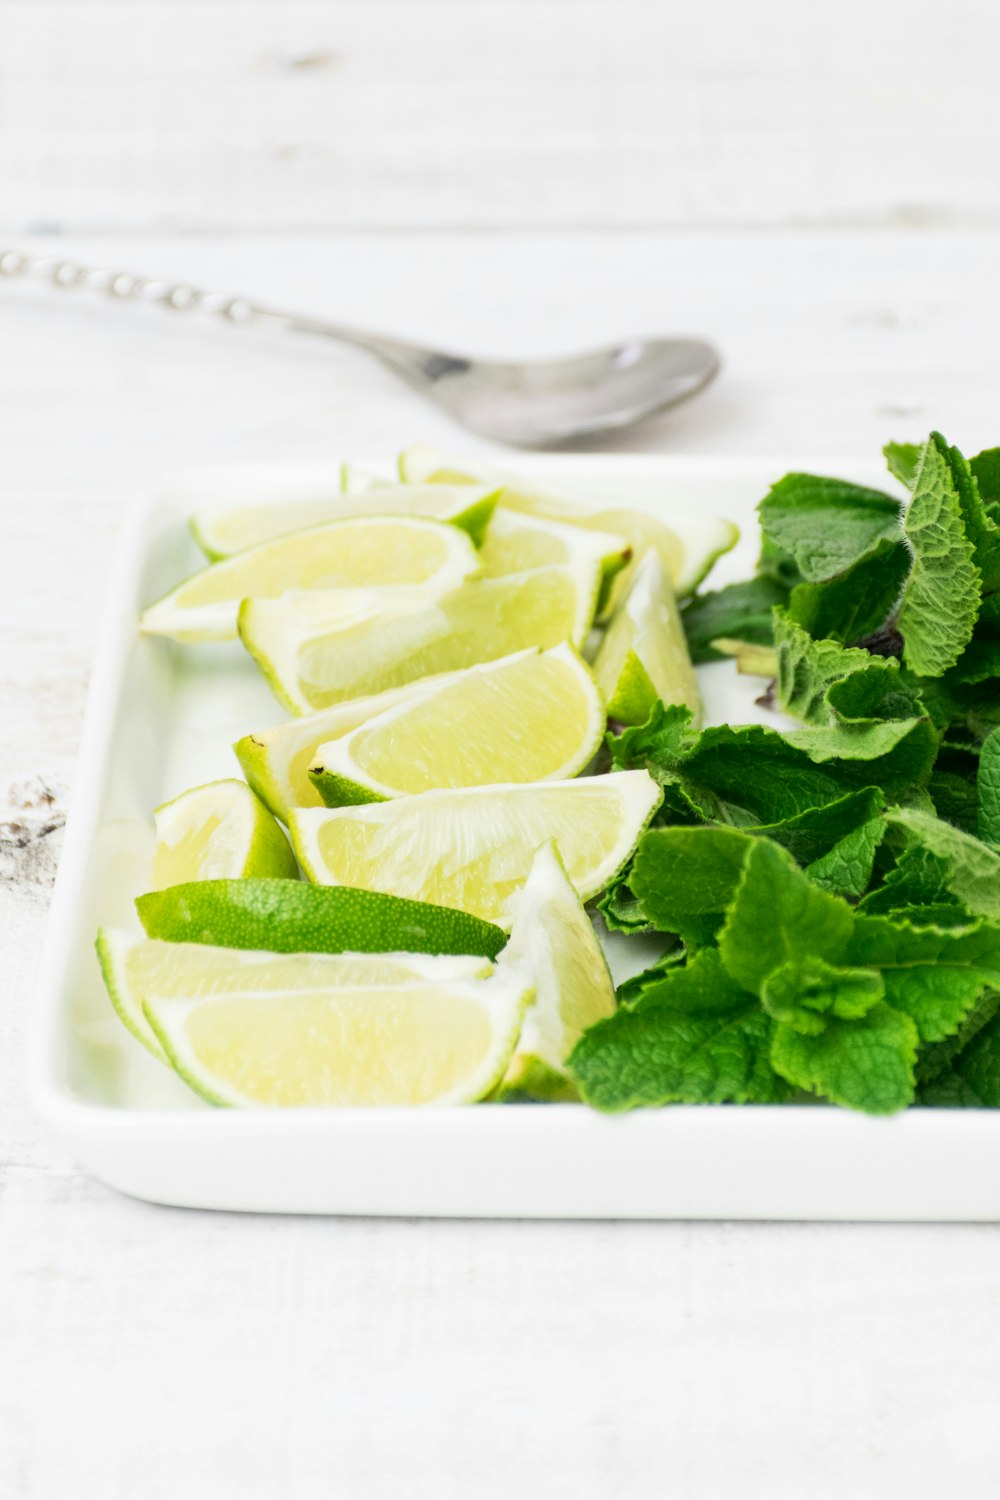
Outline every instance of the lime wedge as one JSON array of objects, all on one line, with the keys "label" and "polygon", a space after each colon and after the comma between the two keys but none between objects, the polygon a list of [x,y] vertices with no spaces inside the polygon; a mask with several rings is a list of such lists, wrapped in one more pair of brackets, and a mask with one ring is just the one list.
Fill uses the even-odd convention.
[{"label": "lime wedge", "polygon": [[455,524],[479,543],[499,494],[497,487],[428,485],[418,486],[385,483],[366,476],[349,465],[342,466],[342,494],[276,501],[197,513],[190,522],[195,541],[211,561],[218,561],[298,530],[311,529],[341,520],[393,515],[422,517]]},{"label": "lime wedge", "polygon": [[165,1055],[141,1008],[144,999],[197,998],[235,995],[327,992],[332,986],[406,983],[420,979],[435,982],[485,978],[493,970],[490,961],[481,957],[351,953],[312,953],[278,954],[268,951],[240,951],[232,948],[149,940],[121,930],[103,929],[98,934],[97,951],[109,996],[124,1025],[155,1055],[165,1061]]},{"label": "lime wedge", "polygon": [[566,1098],[573,1094],[565,1064],[577,1040],[587,1028],[616,1010],[615,992],[603,950],[579,898],[567,876],[554,844],[548,844],[537,851],[527,880],[516,902],[510,940],[502,955],[500,963],[518,966],[535,990],[535,1000],[526,1017],[519,1044],[504,1081],[501,1097]]},{"label": "lime wedge", "polygon": [[642,560],[629,589],[617,607],[593,664],[595,675],[607,704],[608,717],[626,724],[643,724],[658,697],[668,706],[677,703],[689,707],[696,725],[701,719],[701,698],[683,627],[670,581],[656,552],[649,552]]},{"label": "lime wedge", "polygon": [[352,462],[343,462],[340,467],[340,495],[358,495],[367,493],[375,489],[384,489],[393,487],[392,482],[376,472]]},{"label": "lime wedge", "polygon": [[391,801],[328,810],[306,809],[291,813],[290,829],[300,861],[311,879],[321,884],[357,886],[457,907],[508,928],[511,920],[510,900],[527,878],[536,849],[554,838],[571,882],[584,900],[602,891],[627,860],[661,799],[660,789],[646,771],[631,771],[567,781],[432,791]]},{"label": "lime wedge", "polygon": [[379,694],[349,700],[318,713],[300,716],[278,726],[242,737],[233,747],[247,781],[276,817],[286,823],[291,807],[324,806],[322,797],[310,779],[309,770],[318,761],[320,746],[347,734],[376,716],[427,691],[431,685],[453,680],[458,674],[452,673],[415,681]]},{"label": "lime wedge", "polygon": [[472,787],[497,782],[526,782],[570,778],[579,774],[592,759],[602,739],[606,721],[603,704],[590,672],[571,647],[565,644],[545,652],[531,650],[425,684],[425,690],[319,748],[310,776],[327,806],[364,803],[440,788]]},{"label": "lime wedge", "polygon": [[352,589],[365,586],[422,585],[451,588],[478,570],[477,553],[468,535],[456,526],[418,517],[372,516],[343,520],[281,536],[202,569],[142,613],[139,629],[186,642],[235,639],[239,602],[245,598],[270,599],[295,589]]},{"label": "lime wedge", "polygon": [[135,905],[147,936],[177,943],[198,943],[240,949],[267,949],[273,952],[408,952],[495,957],[506,941],[502,930],[463,911],[349,887],[333,888],[280,879],[245,879],[188,883],[138,897]]},{"label": "lime wedge", "polygon": [[493,513],[480,548],[480,561],[483,577],[496,577],[541,567],[597,560],[601,567],[601,586],[598,613],[609,595],[614,578],[627,566],[631,556],[631,545],[625,538],[606,532],[588,530],[580,526],[499,507]]},{"label": "lime wedge", "polygon": [[214,1104],[249,1107],[309,1107],[451,1105],[475,1102],[491,1091],[507,1067],[531,993],[518,973],[510,971],[479,980],[418,980],[370,985],[332,983],[325,989],[290,987],[252,993],[145,999],[143,1010],[176,1072],[197,1092]]},{"label": "lime wedge", "polygon": [[532,647],[548,648],[567,640],[578,647],[588,634],[597,598],[599,567],[590,563],[570,567],[549,567],[501,578],[473,581],[442,593],[375,590],[351,590],[290,594],[278,600],[245,600],[239,613],[239,633],[278,697],[293,713],[314,711],[368,693],[379,693],[433,674],[458,670]]},{"label": "lime wedge", "polygon": [[246,784],[233,778],[196,787],[157,808],[153,814],[157,837],[153,861],[153,882],[157,889],[190,881],[252,877],[282,877],[297,879],[297,866],[289,842],[270,812]]},{"label": "lime wedge", "polygon": [[[627,508],[595,505],[564,490],[538,486],[524,476],[474,470],[464,461],[422,444],[406,450],[399,457],[399,476],[406,482],[422,485],[439,482],[453,486],[460,483],[502,485],[500,503],[503,507],[621,535],[629,541],[635,563],[651,548],[658,552],[670,576],[677,596],[684,599],[695,591],[719,557],[734,547],[740,535],[735,524],[718,518],[686,517],[680,533],[646,512]],[[618,596],[629,580],[630,569],[618,579]]]}]

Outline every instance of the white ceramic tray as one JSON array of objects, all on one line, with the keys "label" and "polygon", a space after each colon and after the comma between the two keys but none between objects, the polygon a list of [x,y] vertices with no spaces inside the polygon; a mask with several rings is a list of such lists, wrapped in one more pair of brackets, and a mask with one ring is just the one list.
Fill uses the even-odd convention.
[{"label": "white ceramic tray", "polygon": [[[194,501],[254,494],[292,495],[336,490],[337,471],[287,467],[269,472],[229,470],[182,483],[138,506],[127,525],[110,591],[108,620],[93,677],[73,804],[52,913],[30,1046],[30,1086],[36,1109],[93,1174],[122,1191],[162,1203],[218,1209],[350,1214],[634,1218],[1000,1219],[1000,1112],[915,1110],[892,1119],[872,1119],[827,1107],[672,1107],[608,1119],[580,1106],[488,1106],[448,1110],[234,1111],[204,1105],[122,1029],[104,992],[92,945],[99,924],[137,926],[131,899],[149,886],[150,808],[194,784],[239,772],[229,746],[240,735],[281,721],[283,713],[239,645],[184,649],[136,635],[137,612],[200,562],[184,523]],[[522,465],[528,472],[656,512],[682,526],[686,518],[717,513],[738,521],[745,539],[716,569],[719,583],[748,574],[755,552],[754,504],[788,464],[634,457],[548,458]],[[753,703],[756,687],[720,663],[700,670],[709,721],[767,719]],[[643,939],[617,939],[611,959],[620,974],[644,967],[651,954]],[[881,485],[879,471],[817,461],[801,466]]]}]

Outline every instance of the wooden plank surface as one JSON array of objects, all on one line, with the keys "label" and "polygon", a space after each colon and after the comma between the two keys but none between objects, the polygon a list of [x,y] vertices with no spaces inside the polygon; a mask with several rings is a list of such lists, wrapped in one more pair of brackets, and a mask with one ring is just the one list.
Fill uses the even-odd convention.
[{"label": "wooden plank surface", "polygon": [[[32,287],[0,283],[2,470],[0,538],[0,1497],[11,1500],[328,1500],[500,1500],[519,1487],[550,1500],[741,1495],[865,1500],[899,1492],[994,1496],[1000,1463],[994,1411],[1000,1370],[1000,1289],[996,1227],[505,1224],[275,1220],[159,1210],[121,1198],[87,1178],[31,1118],[21,1084],[24,1035],[63,814],[111,548],[129,497],[173,469],[240,459],[383,457],[415,438],[467,446],[449,423],[364,357],[332,345],[227,330]],[[648,327],[706,332],[722,345],[727,370],[710,394],[632,439],[633,446],[680,452],[775,454],[775,464],[870,457],[887,437],[919,436],[935,423],[970,450],[996,440],[997,235],[578,235],[383,235],[65,240],[67,254],[185,276],[472,347],[541,350]]]},{"label": "wooden plank surface", "polygon": [[58,227],[80,230],[313,230],[412,227],[595,228],[727,225],[976,226],[1000,224],[1000,175],[989,166],[997,144],[995,69],[1000,9],[972,0],[924,16],[902,0],[846,0],[826,8],[788,0],[367,0],[5,0],[0,8],[0,224],[7,232]]}]

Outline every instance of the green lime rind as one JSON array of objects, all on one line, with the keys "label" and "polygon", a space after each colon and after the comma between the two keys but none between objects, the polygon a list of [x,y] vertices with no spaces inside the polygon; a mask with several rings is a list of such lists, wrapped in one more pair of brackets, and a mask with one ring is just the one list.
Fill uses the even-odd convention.
[{"label": "green lime rind", "polygon": [[358,782],[322,767],[309,770],[309,778],[319,794],[325,806],[332,808],[343,806],[359,805],[388,800],[386,797]]},{"label": "green lime rind", "polygon": [[614,690],[607,703],[608,719],[627,725],[642,725],[647,721],[658,698],[655,688],[644,666],[634,650],[629,649],[624,661]]},{"label": "green lime rind", "polygon": [[572,1080],[552,1067],[542,1059],[528,1054],[515,1057],[502,1082],[489,1098],[489,1102],[506,1104],[513,1103],[578,1103],[580,1096]]},{"label": "green lime rind", "polygon": [[224,947],[279,952],[397,952],[465,954],[495,958],[508,939],[499,927],[463,911],[353,887],[325,887],[286,880],[250,879],[192,882],[139,896],[135,906],[148,937],[178,942],[196,942]]},{"label": "green lime rind", "polygon": [[167,1055],[141,1011],[136,1008],[124,968],[127,957],[127,949],[123,949],[120,933],[110,929],[99,929],[95,945],[104,982],[111,1002],[122,1023],[143,1047],[161,1062],[167,1061]]}]

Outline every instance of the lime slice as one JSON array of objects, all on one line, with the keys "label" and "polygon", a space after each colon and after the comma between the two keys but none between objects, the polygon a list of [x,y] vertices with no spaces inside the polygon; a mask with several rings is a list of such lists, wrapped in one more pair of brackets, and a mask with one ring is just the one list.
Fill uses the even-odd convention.
[{"label": "lime slice", "polygon": [[577,525],[530,515],[501,507],[494,511],[480,548],[480,561],[483,577],[496,577],[546,566],[596,560],[600,564],[602,577],[598,612],[609,594],[613,579],[629,562],[631,555],[630,544],[625,538],[605,532],[587,530]]},{"label": "lime slice", "polygon": [[658,554],[652,550],[643,558],[629,588],[616,610],[594,662],[594,672],[606,702],[609,717],[626,724],[643,724],[658,697],[667,705],[682,704],[690,708],[696,725],[701,719],[701,698],[671,583]]},{"label": "lime slice", "polygon": [[153,857],[153,881],[156,889],[189,881],[254,877],[299,877],[296,862],[287,838],[267,808],[246,784],[235,779],[225,779],[194,788],[157,808],[153,814],[158,842]]},{"label": "lime slice", "polygon": [[377,985],[335,984],[325,990],[284,988],[277,992],[145,999],[144,1012],[177,1073],[211,1103],[236,1106],[297,1107],[452,1105],[475,1102],[491,1091],[507,1067],[531,993],[518,973],[509,971],[484,980],[417,980]]},{"label": "lime slice", "polygon": [[479,543],[500,491],[481,486],[409,486],[382,482],[344,464],[341,478],[342,494],[267,502],[220,510],[207,510],[194,515],[190,524],[195,541],[210,560],[215,562],[298,530],[310,529],[340,520],[392,515],[415,516],[451,523],[468,532]]},{"label": "lime slice", "polygon": [[463,911],[349,887],[332,888],[281,879],[247,879],[188,883],[138,897],[135,906],[148,937],[240,949],[267,949],[273,952],[408,952],[495,957],[506,941],[502,930]]},{"label": "lime slice", "polygon": [[571,567],[550,567],[502,578],[474,581],[442,594],[354,590],[291,594],[276,600],[246,600],[240,609],[239,633],[278,697],[293,712],[309,712],[354,698],[363,692],[382,692],[430,675],[457,670],[533,647],[547,648],[568,640],[578,647],[586,637],[594,614],[600,569],[589,562]]},{"label": "lime slice", "polygon": [[276,817],[286,823],[291,807],[324,806],[323,800],[309,776],[309,768],[317,763],[321,746],[350,732],[376,716],[427,691],[431,684],[453,680],[458,674],[453,673],[416,681],[379,694],[352,699],[315,714],[301,716],[279,726],[242,737],[233,747],[247,781]]},{"label": "lime slice", "polygon": [[615,991],[603,951],[592,925],[567,875],[554,845],[548,844],[536,853],[528,878],[516,902],[510,940],[502,955],[500,963],[518,966],[535,990],[535,1000],[526,1017],[518,1047],[504,1081],[502,1097],[554,1098],[572,1096],[565,1064],[577,1040],[587,1028],[616,1009]]},{"label": "lime slice", "polygon": [[[567,491],[534,485],[526,476],[473,472],[464,461],[442,453],[424,444],[405,450],[399,457],[399,476],[406,482],[422,485],[439,482],[454,486],[461,483],[502,485],[501,506],[624,536],[632,548],[634,564],[651,548],[659,553],[679,598],[685,598],[696,590],[720,556],[732,549],[740,535],[735,524],[714,517],[685,516],[682,534],[646,512],[616,506],[604,507],[581,499]],[[630,578],[627,570],[618,578],[618,595]]]},{"label": "lime slice", "polygon": [[151,940],[120,930],[102,929],[97,936],[97,952],[110,998],[123,1023],[161,1061],[166,1057],[141,1008],[145,999],[189,998],[291,992],[327,992],[332,986],[405,983],[420,980],[451,982],[485,977],[493,970],[490,961],[481,957],[351,953],[285,954]]},{"label": "lime slice", "polygon": [[568,781],[431,791],[393,801],[327,810],[308,809],[292,812],[290,829],[300,860],[311,879],[321,884],[358,886],[461,908],[503,927],[511,925],[510,899],[526,881],[534,853],[544,842],[555,839],[571,882],[584,900],[603,890],[626,861],[660,801],[660,789],[646,771],[629,771]]},{"label": "lime slice", "polygon": [[457,527],[424,518],[375,516],[343,520],[282,536],[217,563],[192,576],[144,612],[139,623],[142,631],[188,642],[235,639],[239,602],[246,597],[269,599],[295,589],[353,589],[364,586],[429,585],[442,589],[454,586],[478,570],[477,553],[468,535]]},{"label": "lime slice", "polygon": [[577,776],[595,755],[606,726],[605,710],[591,674],[570,645],[562,645],[546,652],[528,651],[465,671],[426,686],[424,692],[392,708],[348,734],[321,746],[310,776],[327,806],[364,803],[440,788],[470,787],[499,782],[529,782]]}]

